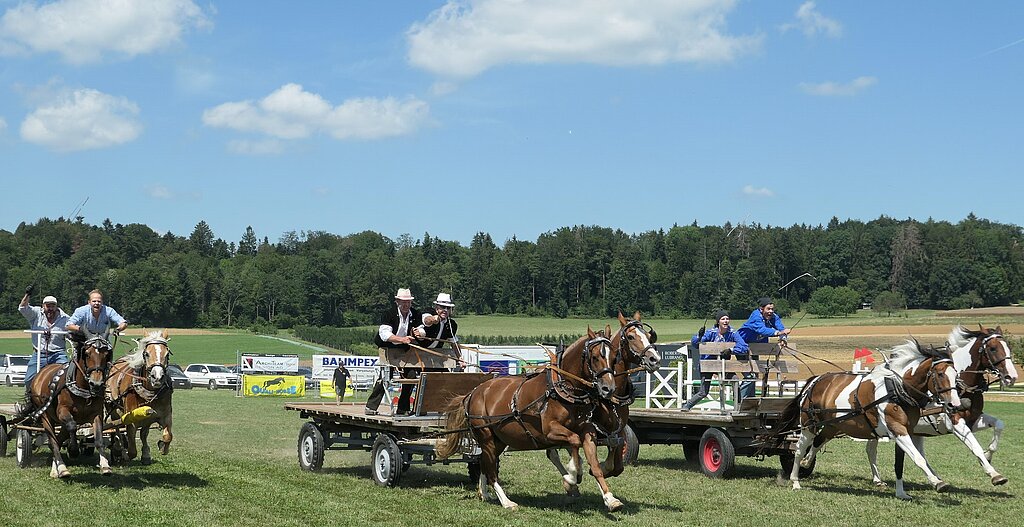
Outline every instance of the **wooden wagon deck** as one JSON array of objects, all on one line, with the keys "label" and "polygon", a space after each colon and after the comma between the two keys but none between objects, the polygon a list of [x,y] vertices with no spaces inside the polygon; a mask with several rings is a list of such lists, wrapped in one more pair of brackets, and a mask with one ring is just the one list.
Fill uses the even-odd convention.
[{"label": "wooden wagon deck", "polygon": [[[393,431],[401,430],[407,433],[427,433],[433,428],[444,427],[446,418],[442,415],[406,416],[394,416],[384,413],[376,415],[365,415],[364,411],[365,405],[361,403],[304,402],[302,403],[288,403],[284,405],[285,410],[299,411],[302,418],[327,421],[352,425],[362,428]],[[382,410],[387,407],[382,405]]]}]

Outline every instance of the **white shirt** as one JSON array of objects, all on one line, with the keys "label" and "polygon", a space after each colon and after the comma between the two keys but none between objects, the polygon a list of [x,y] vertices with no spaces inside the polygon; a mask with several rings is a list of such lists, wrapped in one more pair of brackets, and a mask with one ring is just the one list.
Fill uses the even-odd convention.
[{"label": "white shirt", "polygon": [[409,327],[411,320],[412,311],[411,310],[403,317],[399,309],[398,313],[400,322],[397,332],[393,332],[391,326],[387,324],[383,324],[379,326],[378,333],[382,341],[388,342],[389,336],[396,335],[401,337],[409,335]]}]

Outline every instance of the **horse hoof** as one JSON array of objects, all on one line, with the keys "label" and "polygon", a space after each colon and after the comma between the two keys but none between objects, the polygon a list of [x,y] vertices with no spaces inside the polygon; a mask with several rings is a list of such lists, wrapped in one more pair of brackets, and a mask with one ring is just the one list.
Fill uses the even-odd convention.
[{"label": "horse hoof", "polygon": [[992,477],[992,483],[995,487],[996,486],[1002,485],[1008,482],[1008,478],[1002,475],[998,474]]},{"label": "horse hoof", "polygon": [[897,495],[896,497],[901,500],[906,501],[911,501],[912,499],[912,497],[911,496],[907,494],[902,494],[904,495]]},{"label": "horse hoof", "polygon": [[617,512],[623,508],[624,504],[620,500],[616,499],[608,504],[608,508],[609,512]]},{"label": "horse hoof", "polygon": [[107,467],[103,467],[102,469],[101,467],[101,474],[104,476],[111,476],[113,472],[112,472],[111,468]]},{"label": "horse hoof", "polygon": [[139,461],[144,465],[149,465],[153,463],[153,462],[152,458],[143,458]]},{"label": "horse hoof", "polygon": [[887,483],[883,481],[875,481],[874,484],[877,488],[884,488],[888,487]]},{"label": "horse hoof", "polygon": [[942,481],[939,481],[935,486],[935,490],[940,493],[942,493],[946,492],[950,490],[950,486],[946,483]]},{"label": "horse hoof", "polygon": [[70,477],[72,475],[71,474],[67,469],[63,470],[58,473],[58,477],[61,479],[65,479]]},{"label": "horse hoof", "polygon": [[512,503],[506,506],[505,505],[505,509],[511,511],[519,511],[519,507],[517,503]]}]

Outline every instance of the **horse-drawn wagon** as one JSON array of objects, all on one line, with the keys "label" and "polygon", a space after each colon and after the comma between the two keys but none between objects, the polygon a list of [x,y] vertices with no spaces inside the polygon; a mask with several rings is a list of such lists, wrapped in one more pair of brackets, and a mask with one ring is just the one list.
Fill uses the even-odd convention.
[{"label": "horse-drawn wagon", "polygon": [[435,464],[468,463],[470,480],[477,481],[480,472],[479,449],[472,441],[465,443],[460,456],[439,460],[435,453],[435,444],[446,424],[443,413],[452,399],[465,395],[494,375],[483,373],[424,372],[418,379],[398,380],[417,384],[415,404],[411,416],[365,415],[362,403],[290,403],[285,405],[285,409],[299,412],[301,417],[309,420],[301,427],[298,438],[298,458],[301,469],[312,471],[321,470],[326,450],[362,450],[371,452],[371,476],[378,485],[393,486],[398,484],[402,474],[413,464],[431,465]]},{"label": "horse-drawn wagon", "polygon": [[[6,456],[12,440],[17,465],[22,468],[30,466],[37,455],[36,449],[45,446],[47,442],[46,431],[43,427],[20,420],[14,404],[1,404],[0,409],[0,457]],[[110,451],[110,464],[119,465],[126,463],[127,438],[124,426],[120,423],[108,423],[104,426],[103,435]],[[95,433],[91,424],[84,424],[76,429],[77,451],[68,452],[73,457],[77,455],[92,455],[95,450]],[[60,434],[63,429],[59,425],[55,427],[55,433]]]}]

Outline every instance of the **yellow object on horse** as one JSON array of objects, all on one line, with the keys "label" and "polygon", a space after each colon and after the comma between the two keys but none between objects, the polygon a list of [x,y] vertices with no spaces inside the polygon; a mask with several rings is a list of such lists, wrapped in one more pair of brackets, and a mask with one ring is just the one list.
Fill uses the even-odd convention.
[{"label": "yellow object on horse", "polygon": [[121,419],[122,423],[129,425],[134,424],[157,413],[157,412],[148,406],[141,406],[123,415]]}]

